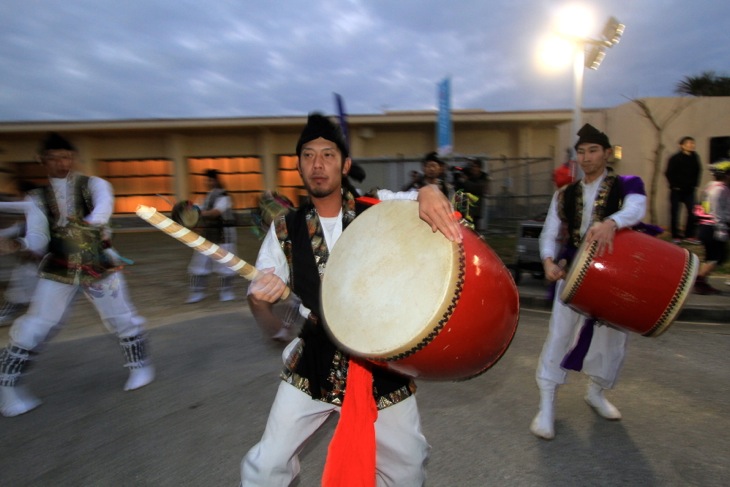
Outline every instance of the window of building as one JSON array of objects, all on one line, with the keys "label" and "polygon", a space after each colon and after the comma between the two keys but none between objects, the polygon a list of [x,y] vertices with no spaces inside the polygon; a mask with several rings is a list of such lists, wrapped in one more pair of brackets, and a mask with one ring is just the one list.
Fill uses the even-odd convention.
[{"label": "window of building", "polygon": [[300,205],[302,199],[306,194],[302,180],[297,169],[297,163],[298,159],[296,155],[281,155],[278,159],[277,191],[291,200],[296,206]]},{"label": "window of building", "polygon": [[132,159],[128,160],[98,160],[99,176],[107,180],[113,186],[115,197],[114,214],[134,214],[139,204],[153,207],[160,211],[170,211],[174,202],[174,192],[172,186],[172,161],[165,159]]},{"label": "window of building", "polygon": [[710,163],[712,163],[723,160],[730,160],[730,136],[722,136],[718,137],[714,137],[710,138]]},{"label": "window of building", "polygon": [[190,170],[190,183],[191,199],[195,200],[203,198],[208,191],[205,174],[207,169],[215,169],[219,171],[219,177],[222,184],[232,198],[234,210],[239,210],[255,208],[258,204],[258,200],[264,188],[260,157],[250,156],[230,157],[188,158],[188,166]]}]

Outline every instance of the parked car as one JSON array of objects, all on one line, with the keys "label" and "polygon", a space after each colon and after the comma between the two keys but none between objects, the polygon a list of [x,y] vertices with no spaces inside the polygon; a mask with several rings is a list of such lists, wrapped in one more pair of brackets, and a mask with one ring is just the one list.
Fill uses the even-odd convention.
[{"label": "parked car", "polygon": [[544,225],[542,221],[536,220],[527,220],[519,223],[516,248],[517,259],[512,268],[513,277],[516,284],[520,283],[523,272],[529,272],[533,278],[540,279],[544,279],[544,271],[539,249],[539,237]]}]

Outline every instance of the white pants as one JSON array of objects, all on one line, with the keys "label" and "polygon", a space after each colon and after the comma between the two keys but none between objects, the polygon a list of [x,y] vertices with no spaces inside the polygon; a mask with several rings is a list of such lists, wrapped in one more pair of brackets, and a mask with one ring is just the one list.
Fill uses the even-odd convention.
[{"label": "white pants", "polygon": [[[298,455],[309,437],[315,433],[332,413],[339,412],[339,407],[317,400],[282,380],[271,409],[265,430],[260,442],[247,453],[241,463],[242,487],[288,487],[300,471]],[[394,405],[379,411],[376,423],[376,477],[378,486],[419,487],[425,483],[425,465],[430,448],[421,430],[420,420],[415,395]]]},{"label": "white pants", "polygon": [[[536,373],[537,380],[546,380],[559,384],[565,384],[567,371],[560,366],[563,359],[575,344],[586,316],[572,310],[559,299],[566,281],[560,280],[557,284],[549,326],[548,334],[543,347]],[[588,375],[603,388],[613,388],[624,361],[627,344],[627,332],[597,322],[594,326],[593,336],[589,350],[584,360],[582,372]]]},{"label": "white pants", "polygon": [[127,289],[123,274],[119,272],[114,272],[106,277],[88,286],[79,286],[62,283],[43,278],[39,279],[28,312],[15,321],[9,332],[10,343],[27,350],[33,350],[46,341],[50,333],[61,323],[80,288],[98,312],[105,326],[122,338],[132,337],[142,333],[144,320],[136,319],[136,313],[127,296]]},{"label": "white pants", "polygon": [[[236,274],[236,272],[227,266],[219,263],[213,259],[195,250],[188,266],[188,274],[195,275],[206,276],[215,273],[221,276],[231,276]],[[229,252],[235,254],[236,250],[236,243],[227,243],[225,244],[219,244],[219,246]]]},{"label": "white pants", "polygon": [[38,280],[38,263],[29,261],[19,261],[12,271],[8,285],[5,292],[5,297],[6,301],[16,304],[26,304],[30,303],[33,294]]}]

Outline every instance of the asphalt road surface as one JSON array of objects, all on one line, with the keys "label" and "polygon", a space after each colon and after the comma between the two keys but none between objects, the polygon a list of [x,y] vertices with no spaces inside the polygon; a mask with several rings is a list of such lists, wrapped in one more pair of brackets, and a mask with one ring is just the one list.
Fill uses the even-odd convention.
[{"label": "asphalt road surface", "polygon": [[[730,486],[730,419],[727,413],[730,396],[727,356],[730,345],[729,326],[676,323],[660,338],[631,337],[629,352],[618,388],[608,395],[625,416],[619,423],[600,419],[583,401],[585,377],[572,372],[569,383],[558,390],[556,439],[550,442],[534,438],[527,429],[539,402],[533,374],[547,326],[547,312],[523,310],[515,339],[501,361],[483,375],[466,382],[419,382],[418,399],[425,433],[433,448],[427,472],[429,486]],[[114,338],[100,333],[51,341],[26,382],[45,402],[40,408],[18,418],[0,418],[0,485],[12,486],[237,486],[241,458],[260,437],[277,386],[281,347],[264,338],[241,300],[225,310],[155,326],[150,333],[159,378],[152,384],[135,392],[121,392],[127,374],[121,366],[121,354]],[[310,442],[301,456],[303,470],[296,486],[318,486],[334,421],[330,421]]]},{"label": "asphalt road surface", "polygon": [[[247,283],[237,280],[238,301],[221,303],[215,297],[215,283],[210,283],[210,298],[194,305],[182,305],[187,293],[186,267],[192,251],[168,236],[154,230],[150,232],[119,233],[115,241],[121,254],[137,262],[125,270],[135,305],[148,320],[158,379],[146,388],[126,393],[121,390],[126,376],[116,338],[105,333],[94,310],[81,298],[66,319],[66,327],[49,343],[25,381],[45,403],[38,409],[18,418],[0,418],[0,486],[202,486],[237,486],[240,459],[261,435],[278,382],[281,346],[263,337],[242,298]],[[627,360],[617,388],[608,395],[625,416],[621,422],[609,422],[597,416],[583,401],[585,377],[572,372],[569,383],[558,390],[556,439],[550,442],[534,438],[527,429],[539,403],[533,374],[547,327],[547,312],[523,309],[515,339],[501,361],[480,377],[464,382],[419,382],[418,396],[424,431],[432,447],[428,471],[428,486],[730,486],[730,419],[729,324],[676,323],[658,339],[632,335]],[[335,417],[303,450],[299,487],[318,486]],[[239,256],[253,263],[259,243],[248,229],[240,229]],[[0,346],[7,342],[8,327],[0,328]]]}]

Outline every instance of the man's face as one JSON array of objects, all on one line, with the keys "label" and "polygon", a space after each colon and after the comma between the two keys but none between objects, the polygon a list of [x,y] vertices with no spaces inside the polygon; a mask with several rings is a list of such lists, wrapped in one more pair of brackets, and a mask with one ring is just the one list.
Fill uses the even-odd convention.
[{"label": "man's face", "polygon": [[590,179],[600,176],[606,168],[611,153],[611,149],[604,148],[602,145],[593,143],[582,143],[577,148],[577,156],[578,162],[586,176]]},{"label": "man's face", "polygon": [[50,150],[43,153],[40,158],[41,162],[46,168],[49,178],[65,178],[69,173],[73,167],[75,158],[75,152],[67,150]]},{"label": "man's face", "polygon": [[425,177],[430,178],[438,178],[440,175],[440,165],[435,161],[427,161],[423,167],[424,169],[424,173]]},{"label": "man's face", "polygon": [[341,152],[335,143],[320,137],[306,143],[302,147],[298,163],[298,168],[304,184],[309,193],[315,198],[322,198],[341,190],[342,178],[349,170],[351,163],[350,158],[346,158],[343,163]]},{"label": "man's face", "polygon": [[696,144],[694,140],[688,139],[687,138],[680,146],[682,150],[683,151],[689,153],[694,152],[696,148]]}]

